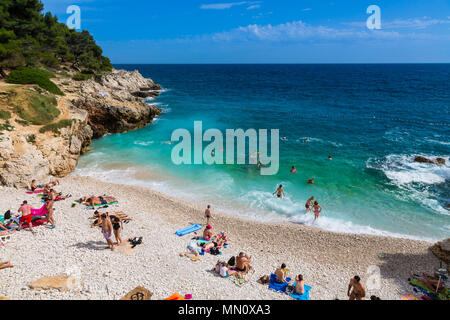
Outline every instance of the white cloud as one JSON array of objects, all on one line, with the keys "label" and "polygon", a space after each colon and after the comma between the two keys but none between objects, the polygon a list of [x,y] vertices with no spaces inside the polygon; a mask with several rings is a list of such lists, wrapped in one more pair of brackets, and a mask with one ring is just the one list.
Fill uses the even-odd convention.
[{"label": "white cloud", "polygon": [[306,8],[302,9],[302,11],[310,11],[313,9],[309,8]]},{"label": "white cloud", "polygon": [[252,10],[257,9],[261,7],[260,5],[252,5],[248,7],[247,10]]},{"label": "white cloud", "polygon": [[199,7],[202,9],[207,9],[220,10],[229,9],[235,6],[238,6],[249,5],[248,10],[259,8],[260,6],[261,1],[243,1],[239,2],[220,3],[210,4],[204,4]]},{"label": "white cloud", "polygon": [[[421,18],[397,19],[390,21],[382,21],[381,25],[382,29],[424,29],[431,26],[438,25],[446,24],[450,24],[450,17],[448,20],[438,19],[432,19],[428,17],[423,17]],[[366,22],[356,22],[342,23],[345,25],[353,27],[366,27]]]},{"label": "white cloud", "polygon": [[240,6],[248,3],[245,1],[243,2],[224,3],[209,4],[205,4],[201,5],[200,9],[208,9],[221,10],[228,9],[234,6]]}]

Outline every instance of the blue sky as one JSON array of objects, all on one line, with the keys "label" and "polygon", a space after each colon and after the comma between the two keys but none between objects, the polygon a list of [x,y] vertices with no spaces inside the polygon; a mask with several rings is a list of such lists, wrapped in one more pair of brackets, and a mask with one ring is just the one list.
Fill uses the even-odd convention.
[{"label": "blue sky", "polygon": [[[89,30],[114,63],[323,63],[450,62],[450,0],[390,0],[386,1],[344,0],[325,1],[281,0],[248,1],[232,0],[166,0],[162,1],[146,0],[43,0],[45,10],[57,15],[64,23],[69,16],[65,9],[70,5],[80,5],[82,29]],[[381,10],[381,30],[369,30],[365,23],[370,15],[365,12],[369,5],[378,5]]]}]

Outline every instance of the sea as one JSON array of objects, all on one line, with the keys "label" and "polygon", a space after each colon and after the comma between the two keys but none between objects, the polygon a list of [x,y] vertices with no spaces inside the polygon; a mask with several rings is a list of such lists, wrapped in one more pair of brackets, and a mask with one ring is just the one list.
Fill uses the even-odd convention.
[{"label": "sea", "polygon": [[[214,211],[222,211],[254,221],[271,223],[286,222],[308,225],[335,232],[380,235],[434,241],[450,237],[450,148],[450,64],[362,64],[228,65],[115,65],[116,69],[137,70],[161,85],[163,89],[160,96],[146,101],[161,108],[163,113],[145,128],[121,134],[109,134],[93,143],[94,150],[81,157],[75,174],[112,182],[143,186],[205,206],[209,203]],[[279,129],[279,135],[288,141],[279,141],[279,172],[274,175],[261,175],[259,167],[249,161],[255,155],[248,150],[246,164],[175,164],[172,160],[172,150],[179,143],[171,141],[172,133],[179,128],[194,132],[194,121],[202,121],[203,131],[215,127],[225,134],[227,129]],[[312,195],[324,209],[316,222],[313,214],[305,212],[305,203]],[[445,158],[445,166],[413,162],[416,154],[431,158]],[[271,194],[281,183],[287,196],[281,200]],[[298,170],[294,175],[290,172],[292,165]],[[315,176],[314,185],[306,182]]]}]

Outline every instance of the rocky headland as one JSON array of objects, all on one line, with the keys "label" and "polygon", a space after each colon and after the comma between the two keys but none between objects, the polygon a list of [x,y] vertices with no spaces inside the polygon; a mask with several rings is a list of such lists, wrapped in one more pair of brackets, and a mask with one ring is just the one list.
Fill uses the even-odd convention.
[{"label": "rocky headland", "polygon": [[[43,181],[49,176],[64,177],[75,169],[80,155],[86,152],[93,139],[97,139],[108,133],[120,133],[144,127],[163,111],[158,108],[144,101],[143,98],[152,98],[159,95],[161,87],[150,79],[146,79],[137,71],[114,70],[105,74],[97,75],[86,81],[75,81],[67,73],[61,72],[57,74],[57,78],[53,80],[66,95],[57,98],[57,106],[60,111],[60,116],[55,120],[66,124],[62,128],[42,132],[42,126],[25,124],[15,113],[7,122],[9,130],[2,130],[0,137],[0,185],[12,187],[23,187],[29,184],[32,179]],[[0,83],[0,89],[1,97],[6,101],[11,89],[47,93],[36,85],[13,85],[5,83]]]}]

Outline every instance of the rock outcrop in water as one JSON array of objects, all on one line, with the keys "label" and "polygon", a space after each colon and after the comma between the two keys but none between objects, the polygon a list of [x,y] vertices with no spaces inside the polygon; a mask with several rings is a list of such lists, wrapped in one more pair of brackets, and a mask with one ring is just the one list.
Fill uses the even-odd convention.
[{"label": "rock outcrop in water", "polygon": [[161,88],[150,79],[146,79],[137,71],[131,72],[120,70],[115,70],[111,72],[87,81],[78,82],[67,78],[59,78],[55,80],[59,87],[65,92],[66,96],[59,98],[58,105],[62,115],[56,120],[69,119],[73,120],[71,126],[59,129],[58,133],[51,132],[39,133],[40,126],[23,126],[13,117],[10,122],[16,129],[12,131],[3,131],[0,137],[0,184],[5,186],[22,187],[29,185],[32,178],[43,182],[49,175],[62,177],[70,173],[75,169],[81,154],[85,153],[93,138],[101,138],[104,134],[124,132],[144,127],[161,113],[160,109],[147,103],[135,95],[136,92],[150,93],[154,96],[158,95]]},{"label": "rock outcrop in water", "polygon": [[446,163],[445,159],[439,157],[433,160],[422,156],[416,156],[414,159],[415,162],[421,163],[425,163],[441,165],[445,165]]}]

